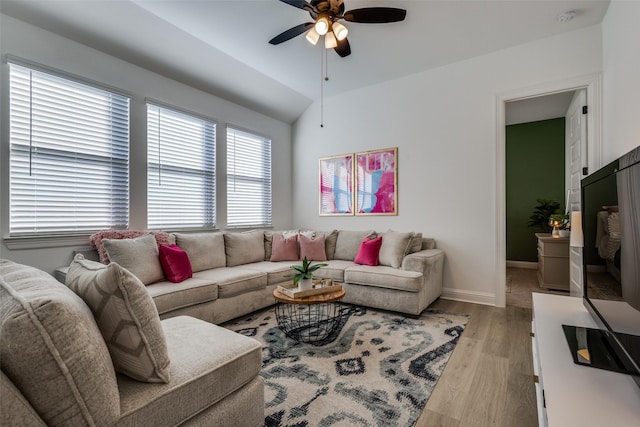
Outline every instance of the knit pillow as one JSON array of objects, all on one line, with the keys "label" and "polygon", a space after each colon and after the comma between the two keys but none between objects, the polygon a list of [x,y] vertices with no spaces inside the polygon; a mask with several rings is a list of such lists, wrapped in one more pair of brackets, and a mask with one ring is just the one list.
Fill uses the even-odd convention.
[{"label": "knit pillow", "polygon": [[151,297],[139,279],[116,263],[112,263],[108,266],[84,259],[81,254],[77,254],[70,266],[66,279],[67,286],[82,298],[91,310],[111,354],[116,371],[120,372],[137,380],[150,383],[169,382],[169,360],[167,346],[157,310]]}]

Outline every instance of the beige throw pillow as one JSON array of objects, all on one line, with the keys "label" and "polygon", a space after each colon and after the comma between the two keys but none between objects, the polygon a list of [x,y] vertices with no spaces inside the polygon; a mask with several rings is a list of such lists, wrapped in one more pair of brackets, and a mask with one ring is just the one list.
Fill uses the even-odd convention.
[{"label": "beige throw pillow", "polygon": [[[371,238],[375,237],[375,232],[371,230],[365,231],[358,231],[340,230],[338,233],[336,242],[335,251],[333,258],[339,260],[346,260],[353,261],[355,258],[360,248],[362,241],[366,238]],[[329,256],[326,257],[330,259]]]},{"label": "beige throw pillow", "polygon": [[406,254],[409,253],[411,241],[413,233],[402,233],[391,230],[389,230],[383,234],[382,241],[382,246],[379,255],[379,261],[380,265],[386,265],[396,268],[400,268],[403,259]]},{"label": "beige throw pillow", "polygon": [[122,267],[133,273],[143,284],[147,285],[164,279],[164,274],[159,259],[159,255],[156,240],[152,234],[148,234],[143,236],[131,239],[103,239],[102,242],[110,260],[117,263]]},{"label": "beige throw pillow", "polygon": [[191,234],[175,233],[176,240],[176,244],[187,253],[192,266],[192,271],[195,272],[226,266],[226,260],[224,238],[223,234],[219,232],[204,232]]},{"label": "beige throw pillow", "polygon": [[70,266],[66,279],[66,285],[82,298],[92,311],[111,355],[116,370],[136,380],[153,383],[169,382],[169,360],[167,346],[157,310],[151,297],[142,283],[130,272],[113,262],[107,266],[86,259],[79,253]]}]

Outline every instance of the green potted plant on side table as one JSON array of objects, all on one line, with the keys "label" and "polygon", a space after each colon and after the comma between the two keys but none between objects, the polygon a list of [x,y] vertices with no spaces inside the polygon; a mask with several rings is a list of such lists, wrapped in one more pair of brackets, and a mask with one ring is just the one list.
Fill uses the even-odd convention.
[{"label": "green potted plant on side table", "polygon": [[325,263],[312,264],[313,261],[309,261],[305,256],[301,265],[293,265],[289,267],[296,272],[284,277],[293,277],[294,285],[298,287],[301,290],[307,290],[312,289],[313,285],[312,278],[313,280],[313,273],[317,270],[322,267],[329,266]]},{"label": "green potted plant on side table", "polygon": [[540,198],[536,200],[538,203],[529,219],[528,226],[537,228],[549,234],[551,225],[549,221],[551,215],[552,215],[558,211],[560,207],[559,203],[553,200]]},{"label": "green potted plant on side table", "polygon": [[549,225],[553,227],[552,235],[562,237],[568,237],[569,234],[570,222],[569,223],[570,218],[569,214],[552,214],[549,218]]}]

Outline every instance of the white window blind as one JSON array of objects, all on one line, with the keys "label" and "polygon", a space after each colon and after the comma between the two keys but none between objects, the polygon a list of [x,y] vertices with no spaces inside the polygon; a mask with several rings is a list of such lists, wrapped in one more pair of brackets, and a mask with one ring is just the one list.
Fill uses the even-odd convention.
[{"label": "white window blind", "polygon": [[227,225],[233,227],[268,226],[272,225],[271,157],[271,140],[246,132],[228,127],[227,132]]},{"label": "white window blind", "polygon": [[128,222],[129,97],[14,63],[9,63],[10,189],[10,236],[82,233],[111,228],[127,228]]},{"label": "white window blind", "polygon": [[215,149],[216,127],[215,123],[177,111],[147,103],[148,149],[148,228],[156,229],[212,228],[215,224]]}]

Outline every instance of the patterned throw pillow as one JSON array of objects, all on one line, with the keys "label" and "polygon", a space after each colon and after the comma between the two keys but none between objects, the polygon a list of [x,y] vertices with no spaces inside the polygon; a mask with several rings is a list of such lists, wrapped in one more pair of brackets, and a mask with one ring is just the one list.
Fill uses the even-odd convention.
[{"label": "patterned throw pillow", "polygon": [[380,249],[382,245],[382,237],[378,237],[374,239],[365,238],[362,242],[359,249],[358,253],[355,258],[354,262],[357,264],[375,266],[379,264],[378,260]]},{"label": "patterned throw pillow", "polygon": [[66,280],[67,286],[83,299],[92,312],[110,352],[116,371],[140,381],[154,383],[169,381],[169,358],[164,334],[155,304],[142,283],[131,273],[116,263],[112,263],[108,266],[84,259],[83,255],[77,254],[70,266]]}]

